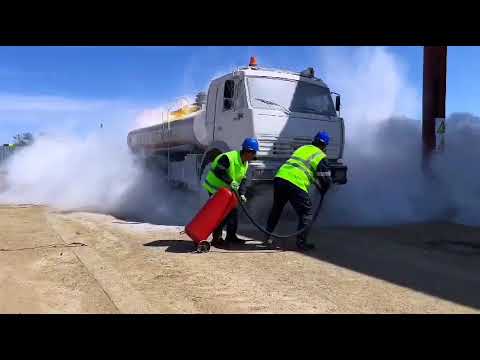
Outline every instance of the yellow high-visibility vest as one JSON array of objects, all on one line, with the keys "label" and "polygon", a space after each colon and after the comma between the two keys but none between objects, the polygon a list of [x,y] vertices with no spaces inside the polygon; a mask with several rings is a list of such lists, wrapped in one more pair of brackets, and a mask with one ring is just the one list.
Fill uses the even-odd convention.
[{"label": "yellow high-visibility vest", "polygon": [[230,186],[220,179],[214,174],[213,170],[220,166],[217,161],[225,154],[228,158],[230,163],[230,167],[227,170],[228,175],[235,181],[239,183],[244,179],[247,173],[248,169],[248,162],[243,162],[241,158],[240,151],[231,151],[219,155],[215,158],[213,162],[210,170],[204,182],[203,186],[208,192],[212,194],[217,192],[221,188]]},{"label": "yellow high-visibility vest", "polygon": [[308,193],[310,186],[316,181],[316,169],[318,165],[327,155],[319,148],[313,145],[304,145],[296,150],[292,155],[280,168],[274,177],[285,179],[298,187]]}]

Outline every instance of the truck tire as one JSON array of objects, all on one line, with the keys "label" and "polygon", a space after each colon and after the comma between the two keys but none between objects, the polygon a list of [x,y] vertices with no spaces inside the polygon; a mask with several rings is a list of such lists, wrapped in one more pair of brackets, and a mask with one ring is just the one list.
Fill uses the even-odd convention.
[{"label": "truck tire", "polygon": [[209,171],[210,170],[211,162],[207,163],[207,165],[206,163],[200,171],[199,182],[199,187],[200,191],[205,191],[203,187],[204,186],[202,186]]},{"label": "truck tire", "polygon": [[201,169],[200,170],[200,174],[199,178],[200,186],[202,185],[209,170],[210,170],[210,166],[214,159],[220,154],[221,154],[221,151],[217,149],[211,149],[205,157],[202,163]]}]

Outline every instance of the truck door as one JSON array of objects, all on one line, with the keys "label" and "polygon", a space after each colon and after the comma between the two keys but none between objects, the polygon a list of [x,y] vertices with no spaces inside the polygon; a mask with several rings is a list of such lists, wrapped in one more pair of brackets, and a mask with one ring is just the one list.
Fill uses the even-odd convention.
[{"label": "truck door", "polygon": [[206,126],[208,135],[209,143],[213,142],[214,138],[215,126],[215,121],[217,102],[217,98],[219,93],[219,89],[218,82],[214,81],[209,88],[207,100],[206,113]]},{"label": "truck door", "polygon": [[246,136],[248,136],[248,131],[250,128],[246,122],[245,113],[246,107],[244,80],[237,77],[232,77],[223,80],[218,87],[218,93],[216,107],[214,137],[216,141],[224,141],[232,149],[238,149]]}]

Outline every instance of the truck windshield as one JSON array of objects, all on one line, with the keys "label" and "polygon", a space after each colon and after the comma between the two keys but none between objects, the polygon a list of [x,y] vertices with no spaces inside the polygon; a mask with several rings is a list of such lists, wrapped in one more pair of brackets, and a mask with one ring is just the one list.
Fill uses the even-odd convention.
[{"label": "truck windshield", "polygon": [[331,96],[327,88],[323,87],[303,81],[299,81],[275,78],[249,77],[247,81],[251,106],[255,108],[277,109],[286,113],[295,112],[335,115],[335,110]]}]

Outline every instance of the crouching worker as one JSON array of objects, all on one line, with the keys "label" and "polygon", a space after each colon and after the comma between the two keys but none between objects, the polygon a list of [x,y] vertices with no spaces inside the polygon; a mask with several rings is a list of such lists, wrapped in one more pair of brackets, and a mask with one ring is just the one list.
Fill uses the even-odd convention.
[{"label": "crouching worker", "polygon": [[[232,151],[221,154],[214,159],[210,170],[206,177],[203,187],[206,189],[210,197],[216,193],[220,188],[229,187],[240,194],[241,201],[246,202],[245,192],[246,190],[246,180],[248,169],[248,162],[254,159],[259,148],[258,141],[254,138],[246,138],[242,145],[242,150],[238,151]],[[230,243],[239,243],[243,244],[244,240],[239,239],[236,234],[238,226],[238,209],[234,208],[231,212],[214,232],[211,244],[217,246],[224,245],[225,242]],[[227,234],[225,240],[222,239],[222,229],[226,225]]]},{"label": "crouching worker", "polygon": [[[274,180],[274,198],[272,208],[269,215],[266,228],[268,232],[273,232],[278,222],[284,207],[289,201],[297,214],[299,220],[297,230],[304,228],[310,224],[312,220],[312,203],[310,199],[309,192],[311,185],[315,183],[320,189],[321,193],[325,194],[328,190],[331,184],[331,176],[325,152],[326,147],[329,143],[330,138],[327,132],[322,131],[317,134],[310,145],[301,146],[292,155],[280,168],[276,174]],[[307,242],[308,231],[304,231],[297,236],[296,246],[301,250],[310,250],[315,248],[314,244]],[[269,247],[274,244],[268,235],[264,240],[264,245]]]}]

